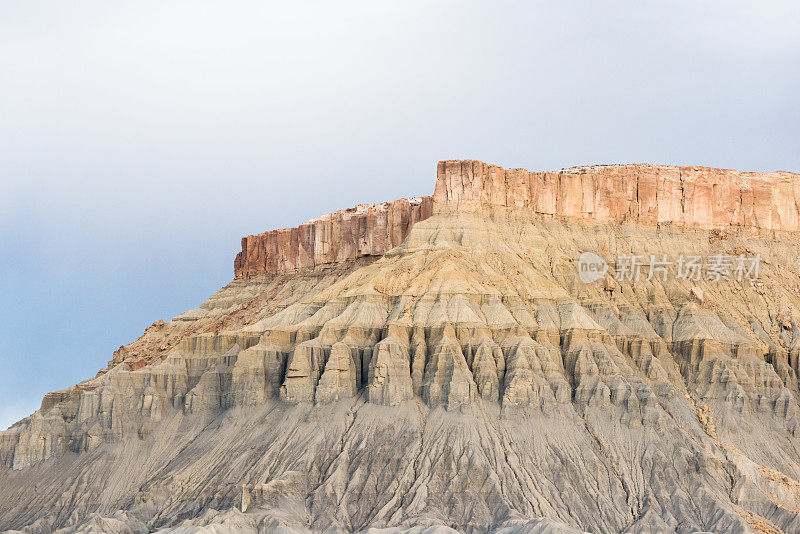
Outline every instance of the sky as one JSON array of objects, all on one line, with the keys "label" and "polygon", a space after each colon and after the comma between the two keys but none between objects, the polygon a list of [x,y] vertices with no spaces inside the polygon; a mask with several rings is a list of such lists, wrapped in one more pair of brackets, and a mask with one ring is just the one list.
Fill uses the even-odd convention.
[{"label": "sky", "polygon": [[580,164],[629,163],[695,164],[746,170],[800,170],[800,3],[761,1],[445,1],[116,1],[43,2],[0,2],[0,429],[36,411],[43,395],[91,377],[111,359],[113,350],[137,338],[150,323],[196,307],[233,278],[233,260],[242,236],[290,226],[346,206],[432,193],[438,160],[463,158],[534,170],[553,170]]}]

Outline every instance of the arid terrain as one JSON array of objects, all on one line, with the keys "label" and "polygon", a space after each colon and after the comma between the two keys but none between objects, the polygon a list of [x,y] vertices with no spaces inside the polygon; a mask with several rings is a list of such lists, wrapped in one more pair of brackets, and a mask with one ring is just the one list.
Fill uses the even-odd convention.
[{"label": "arid terrain", "polygon": [[[509,170],[475,161],[440,161],[433,195],[341,210],[293,228],[245,237],[234,265],[235,278],[196,309],[154,324],[136,341],[119,349],[98,376],[44,397],[40,410],[0,434],[0,529],[30,532],[377,532],[500,532],[511,533],[632,532],[800,532],[800,175],[649,165],[589,166],[550,172]],[[592,251],[612,265],[594,281],[581,281],[579,256]],[[703,258],[699,271],[681,272],[680,258]],[[640,259],[641,276],[622,270],[625,259]],[[725,272],[711,270],[715,258],[727,262]],[[750,270],[736,272],[739,260],[748,260]]]}]

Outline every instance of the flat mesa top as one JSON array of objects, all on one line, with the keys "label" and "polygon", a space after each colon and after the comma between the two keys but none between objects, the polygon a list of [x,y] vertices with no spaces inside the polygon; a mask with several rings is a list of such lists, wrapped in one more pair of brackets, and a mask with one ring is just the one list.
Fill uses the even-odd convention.
[{"label": "flat mesa top", "polygon": [[671,224],[709,229],[732,227],[751,228],[759,230],[795,232],[800,230],[800,175],[788,172],[745,172],[696,166],[674,166],[643,164],[583,166],[552,172],[532,172],[522,169],[505,170],[501,167],[474,160],[450,160],[438,162],[434,212],[465,213],[483,211],[584,218],[602,222],[634,221],[643,224]]},{"label": "flat mesa top", "polygon": [[662,171],[666,173],[680,172],[690,178],[698,176],[723,176],[731,178],[739,176],[749,178],[769,179],[794,178],[800,178],[800,174],[784,170],[774,171],[743,171],[725,168],[719,168],[697,165],[671,165],[647,163],[624,163],[602,164],[578,165],[557,170],[543,171],[532,171],[522,168],[510,168],[506,169],[496,164],[488,164],[479,160],[443,160],[438,163],[439,169],[463,166],[467,167],[474,166],[483,166],[489,169],[513,173],[562,174],[617,173],[626,173],[640,171],[645,172]]},{"label": "flat mesa top", "polygon": [[296,227],[269,231],[243,238],[241,251],[233,264],[236,277],[279,273],[355,259],[364,256],[379,256],[402,243],[416,224],[434,215],[452,216],[471,215],[538,219],[552,217],[580,219],[601,224],[633,223],[646,226],[667,225],[705,229],[742,229],[758,233],[763,231],[800,232],[800,175],[787,172],[745,172],[707,167],[640,164],[577,166],[559,171],[531,172],[524,169],[507,169],[475,160],[448,160],[438,162],[434,195],[372,204],[361,204],[307,221]]}]

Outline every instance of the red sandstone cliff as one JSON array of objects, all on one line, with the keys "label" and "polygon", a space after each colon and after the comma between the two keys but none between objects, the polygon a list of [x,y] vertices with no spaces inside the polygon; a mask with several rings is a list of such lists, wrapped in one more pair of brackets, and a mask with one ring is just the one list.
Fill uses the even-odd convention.
[{"label": "red sandstone cliff", "polygon": [[372,255],[378,256],[402,243],[408,234],[413,224],[430,216],[432,211],[432,196],[374,204],[362,204],[355,207],[335,212],[302,224],[298,227],[271,231],[242,238],[242,250],[234,260],[235,277],[251,277],[258,274],[275,274]]},{"label": "red sandstone cliff", "polygon": [[505,170],[498,166],[470,160],[451,160],[438,163],[438,177],[434,197],[434,213],[458,212],[465,213],[492,210],[509,213],[577,217],[606,222],[636,221],[645,224],[671,224],[704,228],[747,227],[764,230],[800,231],[800,175],[787,172],[744,172],[704,167],[685,167],[642,164],[576,167],[553,172],[529,172],[523,169]]},{"label": "red sandstone cliff", "polygon": [[242,238],[242,249],[234,263],[235,276],[248,278],[259,274],[275,274],[372,255],[381,255],[403,242],[414,223],[427,219],[434,213],[473,213],[482,211],[519,216],[551,216],[584,218],[604,222],[636,221],[642,224],[671,224],[708,229],[734,227],[782,231],[800,231],[800,175],[787,172],[748,172],[691,166],[666,166],[642,164],[576,167],[552,172],[530,172],[523,169],[506,169],[474,160],[439,161],[434,195],[377,204],[365,204],[332,213],[292,228],[271,231]]}]

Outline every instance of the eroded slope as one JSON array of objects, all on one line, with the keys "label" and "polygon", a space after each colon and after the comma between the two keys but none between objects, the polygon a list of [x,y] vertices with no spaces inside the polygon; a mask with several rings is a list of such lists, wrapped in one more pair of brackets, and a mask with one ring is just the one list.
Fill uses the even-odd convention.
[{"label": "eroded slope", "polygon": [[[442,524],[463,530],[642,532],[800,531],[800,442],[798,438],[798,367],[800,339],[796,236],[731,227],[723,230],[522,216],[517,213],[456,211],[443,208],[414,226],[403,244],[380,257],[232,282],[202,307],[150,332],[106,373],[46,399],[41,410],[2,435],[0,526],[46,532],[57,527],[141,531],[214,525],[219,529],[362,530],[371,527],[407,528]],[[727,281],[663,279],[580,282],[575,261],[586,250],[612,259],[622,255],[758,255],[763,259],[759,278]]]}]

